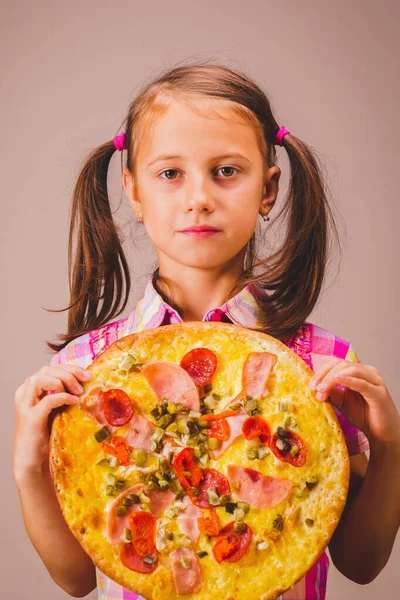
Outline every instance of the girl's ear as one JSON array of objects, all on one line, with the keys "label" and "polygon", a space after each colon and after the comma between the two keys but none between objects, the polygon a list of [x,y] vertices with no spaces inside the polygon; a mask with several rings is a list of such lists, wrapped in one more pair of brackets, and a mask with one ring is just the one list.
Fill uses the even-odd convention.
[{"label": "girl's ear", "polygon": [[133,176],[126,167],[123,170],[122,181],[123,179],[123,186],[134,211],[137,217],[141,215],[140,202],[138,198],[138,192]]},{"label": "girl's ear", "polygon": [[274,166],[269,168],[265,175],[263,190],[263,194],[260,205],[260,211],[263,216],[268,214],[273,207],[276,201],[279,189],[279,182],[281,171],[278,166]]}]

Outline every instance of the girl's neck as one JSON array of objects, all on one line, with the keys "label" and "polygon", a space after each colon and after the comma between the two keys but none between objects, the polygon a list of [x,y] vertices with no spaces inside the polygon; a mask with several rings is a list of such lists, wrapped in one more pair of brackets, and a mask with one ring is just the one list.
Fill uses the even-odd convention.
[{"label": "girl's neck", "polygon": [[239,293],[246,285],[238,282],[242,269],[232,270],[217,274],[213,274],[209,271],[202,271],[189,268],[184,276],[174,277],[173,272],[167,274],[160,269],[159,276],[155,279],[154,284],[156,289],[167,303],[173,307],[180,315],[183,321],[201,321],[205,314],[212,308],[220,307],[231,297]]}]

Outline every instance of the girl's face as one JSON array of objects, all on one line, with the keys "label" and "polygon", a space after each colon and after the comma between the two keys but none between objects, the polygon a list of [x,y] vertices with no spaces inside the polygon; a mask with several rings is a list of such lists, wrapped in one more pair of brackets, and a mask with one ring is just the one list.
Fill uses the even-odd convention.
[{"label": "girl's face", "polygon": [[[145,229],[156,249],[161,273],[166,265],[183,265],[194,268],[208,269],[236,263],[238,259],[243,260],[245,247],[255,230],[258,213],[267,214],[276,200],[280,170],[277,166],[267,169],[257,143],[256,133],[250,125],[243,121],[228,108],[219,109],[227,120],[218,117],[212,118],[201,116],[184,103],[176,101],[169,106],[166,114],[159,118],[143,136],[136,156],[136,179],[124,168],[123,183],[137,216],[143,217]],[[201,225],[215,227],[218,231],[210,235],[195,235],[183,232],[189,228]]]}]

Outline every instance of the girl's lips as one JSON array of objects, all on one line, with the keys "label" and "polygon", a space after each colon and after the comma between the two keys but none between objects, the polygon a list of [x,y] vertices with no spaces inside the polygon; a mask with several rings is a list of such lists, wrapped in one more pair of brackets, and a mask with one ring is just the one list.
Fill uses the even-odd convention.
[{"label": "girl's lips", "polygon": [[203,238],[208,237],[217,233],[219,233],[219,230],[205,230],[201,231],[191,230],[184,230],[186,231],[182,231],[182,233],[198,238]]}]

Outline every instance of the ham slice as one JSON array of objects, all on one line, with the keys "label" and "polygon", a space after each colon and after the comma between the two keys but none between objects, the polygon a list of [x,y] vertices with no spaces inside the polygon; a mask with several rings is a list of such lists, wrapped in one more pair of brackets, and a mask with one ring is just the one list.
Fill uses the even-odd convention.
[{"label": "ham slice", "polygon": [[151,421],[135,413],[129,423],[129,427],[126,433],[125,438],[127,444],[133,447],[142,449],[150,453],[151,451],[151,435],[155,427],[155,426]]},{"label": "ham slice", "polygon": [[223,440],[219,448],[213,450],[213,458],[216,459],[229,447],[238,436],[242,435],[242,428],[243,422],[249,417],[242,408],[237,415],[229,417],[226,419],[230,427],[230,436],[228,440]]},{"label": "ham slice", "polygon": [[175,498],[175,494],[170,491],[157,492],[159,491],[151,490],[153,491],[147,491],[146,494],[150,499],[150,505],[152,513],[157,517],[161,515],[168,506],[173,502]]},{"label": "ham slice", "polygon": [[200,411],[200,402],[198,390],[193,380],[187,372],[177,364],[166,361],[155,361],[143,365],[142,372],[149,384],[160,401],[164,399],[168,402],[182,404],[195,411]]},{"label": "ham slice", "polygon": [[[194,593],[200,590],[202,585],[202,577],[199,562],[197,557],[192,550],[182,547],[171,553],[171,563],[176,590],[178,595],[186,595]],[[181,557],[185,557],[190,563],[190,567],[187,569],[181,564]]]},{"label": "ham slice", "polygon": [[112,432],[118,428],[109,424],[105,417],[104,413],[104,409],[103,390],[97,387],[92,390],[89,393],[84,399],[80,401],[79,405],[81,409],[95,419],[97,423],[108,428]]},{"label": "ham slice", "polygon": [[[131,494],[138,494],[145,489],[143,484],[137,484],[132,486],[117,496],[110,506],[107,517],[106,529],[108,537],[111,543],[115,544],[120,542],[121,535],[123,534],[125,528],[129,528],[129,515],[135,511],[140,510],[140,503],[134,504],[130,507],[126,507],[127,511],[123,516],[118,516],[115,511],[120,505],[125,497]],[[150,500],[150,508],[155,517],[158,517],[174,499],[176,495],[171,492],[159,492],[151,490],[146,493]]]},{"label": "ham slice", "polygon": [[251,505],[261,509],[271,508],[285,500],[290,496],[293,485],[289,480],[285,479],[267,476],[256,470],[240,466],[233,464],[229,464],[227,468],[227,476],[230,482],[235,481],[241,484],[235,494],[243,501]]},{"label": "ham slice", "polygon": [[253,398],[260,398],[265,396],[268,394],[267,383],[269,375],[277,360],[277,356],[267,352],[253,352],[248,355],[243,371],[242,382],[242,394],[251,396]]},{"label": "ham slice", "polygon": [[192,540],[193,543],[196,544],[200,533],[198,526],[198,518],[202,517],[202,510],[196,506],[189,500],[188,496],[185,496],[182,502],[185,504],[184,512],[177,517],[177,521],[180,529],[182,533]]}]

